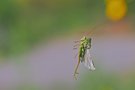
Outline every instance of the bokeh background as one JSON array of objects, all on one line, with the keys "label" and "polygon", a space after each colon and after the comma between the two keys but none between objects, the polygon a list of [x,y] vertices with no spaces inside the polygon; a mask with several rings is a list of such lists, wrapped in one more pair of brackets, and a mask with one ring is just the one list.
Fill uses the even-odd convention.
[{"label": "bokeh background", "polygon": [[[135,90],[135,77],[135,36],[135,0],[0,0],[0,90]],[[78,70],[79,74],[78,76],[78,80],[74,80],[73,75],[75,67],[77,63],[78,58],[75,58],[76,53],[77,55],[78,50],[73,50],[73,46],[75,45],[74,41],[80,40],[83,36],[92,37],[92,44],[91,53],[96,69],[95,71],[90,71],[81,64]]]}]

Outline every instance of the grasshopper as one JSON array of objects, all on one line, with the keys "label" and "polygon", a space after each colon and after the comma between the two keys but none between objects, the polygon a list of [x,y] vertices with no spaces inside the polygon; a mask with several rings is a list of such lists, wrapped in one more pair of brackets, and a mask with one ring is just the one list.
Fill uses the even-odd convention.
[{"label": "grasshopper", "polygon": [[95,69],[93,62],[91,58],[90,52],[91,46],[91,38],[88,38],[84,36],[85,37],[81,38],[79,45],[78,59],[78,62],[74,72],[74,78],[77,79],[76,75],[79,74],[77,71],[79,67],[80,62],[83,63],[84,63],[84,64],[88,69],[94,71],[92,70],[96,70]]}]

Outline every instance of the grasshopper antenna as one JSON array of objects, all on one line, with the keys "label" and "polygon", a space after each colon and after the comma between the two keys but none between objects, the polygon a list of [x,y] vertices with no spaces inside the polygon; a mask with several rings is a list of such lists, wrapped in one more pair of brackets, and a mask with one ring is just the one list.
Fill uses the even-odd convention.
[{"label": "grasshopper antenna", "polygon": [[99,23],[101,24],[95,26],[91,29],[90,30],[86,35],[87,36],[89,36],[90,34],[90,36],[95,33],[99,31],[99,28],[105,27],[105,25],[106,25],[108,21],[106,19],[103,23]]}]

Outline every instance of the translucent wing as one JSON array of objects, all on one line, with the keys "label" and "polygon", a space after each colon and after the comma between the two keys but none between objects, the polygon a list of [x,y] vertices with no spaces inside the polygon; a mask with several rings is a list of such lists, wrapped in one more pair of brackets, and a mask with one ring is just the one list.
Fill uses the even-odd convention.
[{"label": "translucent wing", "polygon": [[85,58],[84,56],[85,59],[83,63],[84,63],[84,64],[88,69],[94,71],[92,70],[96,70],[95,69],[93,62],[91,58],[90,51],[90,49],[86,49]]}]

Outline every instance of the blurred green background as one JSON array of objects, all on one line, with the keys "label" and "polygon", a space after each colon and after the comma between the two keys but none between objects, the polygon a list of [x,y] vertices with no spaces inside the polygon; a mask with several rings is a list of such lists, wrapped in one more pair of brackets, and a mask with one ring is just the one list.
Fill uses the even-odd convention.
[{"label": "blurred green background", "polygon": [[66,35],[70,33],[76,33],[75,28],[77,28],[95,23],[95,22],[103,20],[104,16],[104,1],[100,0],[1,0],[0,3],[0,16],[1,34],[0,51],[0,55],[2,56],[6,56],[15,55],[21,53],[30,48],[31,48],[31,44],[32,45],[43,39],[48,40],[49,38],[53,38],[56,36],[62,35]]},{"label": "blurred green background", "polygon": [[[56,36],[63,35],[63,36],[68,34],[75,33],[79,30],[76,30],[80,27],[96,25],[96,22],[100,22],[102,23],[105,19],[105,4],[104,0],[1,0],[0,3],[0,25],[1,27],[0,32],[1,36],[0,41],[0,56],[7,56],[19,54],[23,52],[28,49],[30,49],[32,45],[43,39],[47,40]],[[128,14],[132,17],[134,17],[135,13],[134,11],[135,3],[133,0],[127,0],[129,8]]]},{"label": "blurred green background", "polygon": [[[68,38],[83,31],[82,29],[85,27],[91,27],[91,28],[105,21],[106,21],[105,8],[105,1],[103,0],[0,0],[0,62],[2,66],[9,62],[14,62],[21,61],[18,59],[12,60],[12,58],[23,55],[25,53],[32,50],[34,46],[38,45],[41,41],[47,43],[56,38]],[[123,76],[119,75],[116,74],[110,71],[109,73],[108,73],[103,70],[97,70],[97,71],[93,73],[87,74],[81,76],[82,79],[78,81],[74,81],[73,85],[64,84],[63,86],[63,82],[67,82],[61,80],[60,85],[54,85],[50,86],[51,89],[56,90],[56,89],[61,90],[68,90],[66,89],[73,90],[75,89],[80,90],[134,90],[135,88],[134,84],[135,82],[135,77],[134,72]],[[128,10],[128,12],[126,18],[127,19],[134,24],[135,20],[135,1],[133,0],[127,0]],[[35,84],[32,84],[28,85],[24,83],[19,85],[17,84],[15,85],[17,89],[15,90],[47,90],[45,89],[41,89],[40,84],[39,86],[34,83]],[[16,64],[16,68],[20,67],[24,69],[26,62],[21,62]],[[7,79],[2,79],[0,87],[0,89],[4,82],[5,88],[6,87],[10,87],[11,86],[7,84],[3,81]],[[23,73],[23,69],[19,69],[19,71],[17,72]],[[2,76],[7,75],[5,72]],[[0,80],[2,78],[1,74],[0,76]],[[78,84],[74,86],[75,83],[76,84],[77,83]],[[26,72],[24,71],[24,73],[28,73]],[[9,76],[10,78],[10,74],[8,74]],[[11,90],[11,88],[8,89]],[[22,63],[24,64],[19,64]],[[0,69],[1,71],[1,66]]]}]

